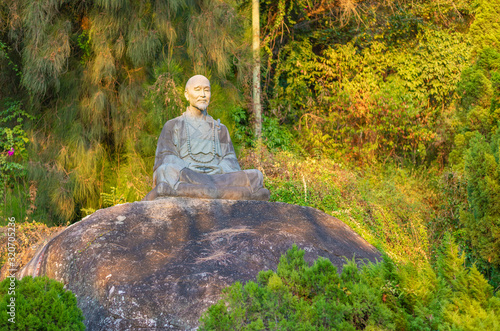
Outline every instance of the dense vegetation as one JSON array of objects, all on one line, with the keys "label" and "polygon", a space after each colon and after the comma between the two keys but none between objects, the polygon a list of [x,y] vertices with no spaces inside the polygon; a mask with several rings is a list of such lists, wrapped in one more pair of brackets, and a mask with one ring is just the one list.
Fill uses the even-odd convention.
[{"label": "dense vegetation", "polygon": [[[22,133],[2,129],[2,186],[10,188],[3,200],[3,211],[22,219],[26,217],[27,187],[32,187],[31,194],[36,196],[33,217],[57,224],[74,221],[108,203],[101,195],[113,201],[113,192],[128,202],[142,198],[151,186],[151,171],[158,134],[166,120],[183,111],[182,93],[186,78],[199,71],[212,78],[214,99],[211,110],[217,118],[222,113],[227,120],[231,110],[238,107],[241,97],[236,87],[238,68],[245,69],[244,20],[232,3],[205,1],[64,1],[56,0],[20,1],[2,2],[0,9],[1,89],[2,114],[9,127],[32,116],[31,120]],[[20,167],[28,173],[17,181]],[[242,90],[248,83],[241,74]],[[24,131],[31,143],[26,146]]]},{"label": "dense vegetation", "polygon": [[[395,0],[383,1],[325,0],[261,1],[262,78],[264,111],[263,130],[265,147],[255,155],[251,108],[250,0],[210,1],[206,0],[144,1],[120,0],[69,1],[61,0],[14,0],[0,2],[0,214],[22,220],[34,220],[51,225],[71,223],[99,208],[142,198],[150,189],[156,140],[165,121],[184,111],[183,89],[186,79],[197,72],[210,78],[214,92],[210,113],[228,125],[243,166],[263,169],[272,200],[314,206],[341,219],[395,260],[397,273],[412,268],[423,272],[414,282],[427,285],[427,275],[443,273],[439,256],[447,231],[463,254],[465,267],[456,269],[476,277],[476,268],[498,292],[500,284],[500,53],[500,0]],[[480,300],[467,288],[461,297]],[[417,295],[415,305],[427,302]]]},{"label": "dense vegetation", "polygon": [[469,270],[463,268],[463,259],[457,256],[457,246],[448,240],[439,255],[437,273],[431,269],[418,270],[411,264],[398,269],[389,258],[376,265],[365,265],[360,269],[354,261],[347,261],[340,275],[328,259],[320,258],[310,267],[304,260],[304,253],[295,246],[282,256],[276,272],[270,270],[260,272],[256,283],[251,281],[243,285],[238,282],[226,289],[222,299],[208,310],[201,320],[201,330],[370,330],[494,330],[500,328],[500,299],[492,295],[492,288],[474,267]]},{"label": "dense vegetation", "polygon": [[[54,280],[44,277],[25,277],[21,280],[6,278],[0,284],[0,308],[4,312],[0,317],[0,325],[3,330],[65,330],[69,331],[82,330],[86,330],[83,323],[84,317],[81,310],[77,306],[77,301],[75,295],[70,291],[64,289],[63,284]],[[12,314],[6,313],[12,311]],[[15,298],[13,302],[11,298]],[[14,305],[14,309],[10,308]]]}]

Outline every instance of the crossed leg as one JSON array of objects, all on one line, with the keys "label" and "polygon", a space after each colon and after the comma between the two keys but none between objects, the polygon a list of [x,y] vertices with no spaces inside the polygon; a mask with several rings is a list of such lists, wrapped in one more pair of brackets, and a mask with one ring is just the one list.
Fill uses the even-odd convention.
[{"label": "crossed leg", "polygon": [[230,173],[214,175],[210,175],[199,173],[185,167],[181,172],[179,182],[176,189],[173,189],[168,183],[164,182],[159,183],[143,200],[153,200],[159,197],[166,196],[173,196],[199,198],[242,200],[259,200],[268,201],[270,195],[269,191],[263,187],[263,177],[261,172],[255,169],[238,171]]}]

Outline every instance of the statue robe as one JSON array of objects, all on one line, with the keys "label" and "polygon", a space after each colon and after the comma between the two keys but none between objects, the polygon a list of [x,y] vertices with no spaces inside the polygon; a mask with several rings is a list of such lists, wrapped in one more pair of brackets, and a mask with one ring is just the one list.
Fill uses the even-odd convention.
[{"label": "statue robe", "polygon": [[[261,171],[254,169],[242,171],[236,157],[227,127],[215,120],[209,115],[199,119],[189,116],[187,112],[182,115],[169,121],[165,124],[158,140],[153,176],[153,187],[164,181],[181,196],[226,198],[233,199],[250,199],[253,193],[263,188],[263,177]],[[208,193],[201,192],[203,187],[216,187],[215,193]]]}]

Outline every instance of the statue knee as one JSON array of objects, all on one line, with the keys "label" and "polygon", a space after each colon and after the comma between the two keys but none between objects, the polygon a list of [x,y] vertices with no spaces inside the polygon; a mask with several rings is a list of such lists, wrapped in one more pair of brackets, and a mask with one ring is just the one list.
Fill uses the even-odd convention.
[{"label": "statue knee", "polygon": [[250,185],[254,191],[259,189],[263,187],[264,180],[263,175],[261,171],[257,169],[249,169],[244,171],[247,177],[248,181]]},{"label": "statue knee", "polygon": [[156,180],[157,185],[158,184],[162,182],[169,182],[168,178],[169,179],[174,178],[179,178],[179,175],[180,171],[175,167],[169,164],[164,164],[160,166],[159,166],[154,173],[154,176]]},{"label": "statue knee", "polygon": [[156,191],[158,196],[175,196],[177,195],[175,190],[170,186],[168,182],[160,182],[156,187]]}]

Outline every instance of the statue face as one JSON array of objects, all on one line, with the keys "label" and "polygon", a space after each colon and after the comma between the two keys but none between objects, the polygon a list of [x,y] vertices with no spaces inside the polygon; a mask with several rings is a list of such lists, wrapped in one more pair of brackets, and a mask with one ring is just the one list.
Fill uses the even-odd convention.
[{"label": "statue face", "polygon": [[186,84],[185,95],[191,106],[200,110],[201,111],[205,111],[209,104],[211,95],[210,82],[205,76],[198,75],[189,79],[188,83]]}]

